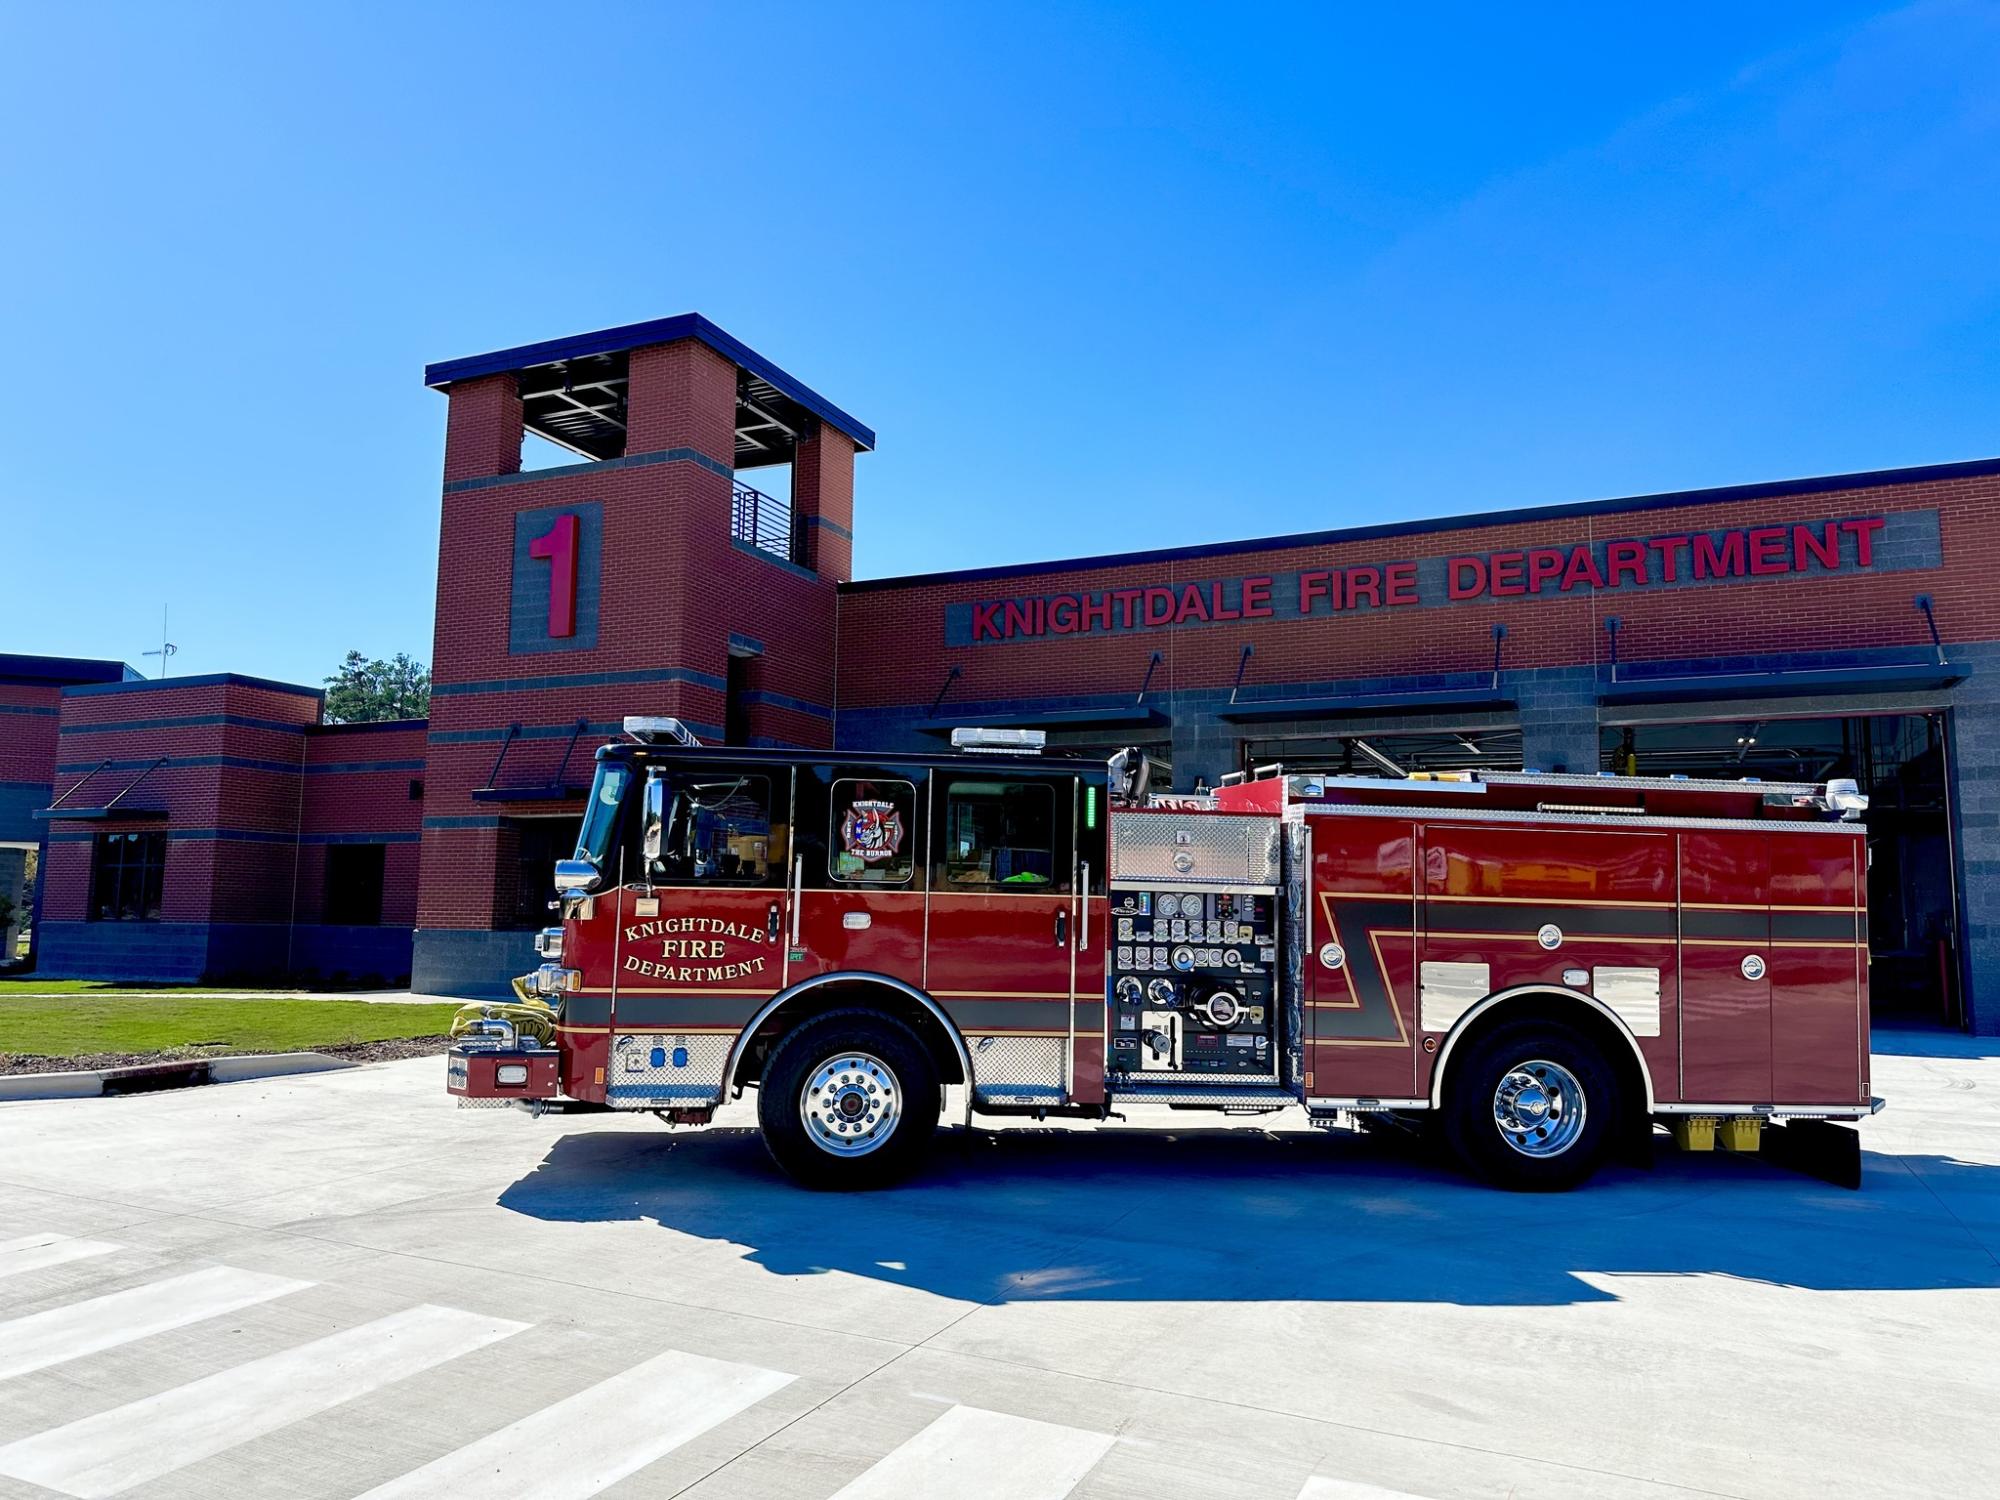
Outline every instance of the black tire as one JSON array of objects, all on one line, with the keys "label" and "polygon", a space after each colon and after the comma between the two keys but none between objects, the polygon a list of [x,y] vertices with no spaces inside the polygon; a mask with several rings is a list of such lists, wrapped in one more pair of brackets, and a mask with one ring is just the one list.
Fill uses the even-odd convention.
[{"label": "black tire", "polygon": [[[1470,1053],[1452,1065],[1443,1106],[1445,1133],[1456,1155],[1473,1174],[1496,1186],[1517,1191],[1563,1191],[1583,1183],[1599,1167],[1624,1115],[1616,1074],[1590,1040],[1564,1026],[1527,1019],[1501,1025],[1475,1042]],[[1530,1083],[1514,1090],[1515,1106],[1506,1111],[1518,1129],[1504,1129],[1499,1119],[1502,1085],[1525,1076]],[[1580,1109],[1568,1101],[1573,1091]]]},{"label": "black tire", "polygon": [[[800,1184],[818,1190],[862,1190],[886,1186],[907,1177],[924,1159],[939,1118],[941,1097],[937,1068],[912,1028],[892,1016],[871,1010],[847,1009],[826,1013],[801,1023],[779,1041],[766,1062],[758,1092],[758,1112],[763,1138],[775,1162]],[[809,1084],[830,1067],[837,1068],[828,1091],[817,1094],[816,1125],[809,1125],[802,1104]],[[868,1113],[881,1108],[881,1100],[895,1103],[895,1115]]]}]

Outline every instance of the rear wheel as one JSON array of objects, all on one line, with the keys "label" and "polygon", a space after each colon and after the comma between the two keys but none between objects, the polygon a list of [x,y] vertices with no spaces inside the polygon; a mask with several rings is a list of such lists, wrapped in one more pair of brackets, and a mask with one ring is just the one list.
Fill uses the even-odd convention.
[{"label": "rear wheel", "polygon": [[758,1097],[759,1126],[774,1160],[801,1184],[818,1189],[845,1190],[880,1187],[903,1178],[921,1162],[940,1115],[940,1088],[936,1068],[916,1033],[896,1018],[867,1010],[842,1010],[809,1019],[782,1038],[765,1064]]},{"label": "rear wheel", "polygon": [[1452,1067],[1444,1109],[1446,1132],[1455,1152],[1473,1173],[1496,1185],[1515,1190],[1556,1192],[1586,1181],[1602,1161],[1622,1108],[1615,1075],[1594,1045],[1567,1028],[1533,1020],[1503,1024],[1475,1043],[1470,1054]]}]

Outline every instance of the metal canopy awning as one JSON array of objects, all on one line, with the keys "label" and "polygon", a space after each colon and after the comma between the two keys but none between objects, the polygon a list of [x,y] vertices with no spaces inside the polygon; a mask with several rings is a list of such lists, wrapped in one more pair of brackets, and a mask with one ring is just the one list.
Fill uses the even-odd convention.
[{"label": "metal canopy awning", "polygon": [[164,807],[111,802],[106,804],[67,806],[33,809],[30,815],[33,819],[48,821],[96,821],[101,822],[154,820],[168,817],[168,810]]},{"label": "metal canopy awning", "polygon": [[168,810],[163,805],[126,802],[126,798],[158,770],[168,764],[170,757],[161,755],[145,766],[119,790],[99,804],[72,804],[67,801],[114,764],[109,758],[103,760],[53,800],[50,806],[32,810],[31,818],[47,821],[114,821],[155,819],[167,816]]},{"label": "metal canopy awning", "polygon": [[1513,694],[1487,685],[1463,688],[1445,688],[1408,692],[1309,695],[1278,699],[1244,700],[1218,710],[1217,717],[1227,722],[1248,723],[1288,720],[1332,719],[1347,716],[1403,712],[1425,712],[1443,709],[1472,709],[1511,710],[1517,705]]},{"label": "metal canopy awning", "polygon": [[500,749],[491,769],[487,784],[471,791],[472,800],[483,802],[520,802],[561,801],[585,796],[588,786],[571,783],[567,777],[567,770],[577,744],[589,727],[589,720],[579,718],[574,724],[561,758],[552,775],[545,779],[509,785],[500,785],[500,777],[510,751],[524,728],[520,723],[509,724],[502,739]]},{"label": "metal canopy awning", "polygon": [[1697,701],[1703,699],[1785,697],[1856,691],[1928,691],[1956,685],[1971,675],[1971,666],[1959,663],[1922,662],[1753,672],[1635,675],[1629,664],[1615,677],[1600,677],[1597,694],[1602,703]]}]

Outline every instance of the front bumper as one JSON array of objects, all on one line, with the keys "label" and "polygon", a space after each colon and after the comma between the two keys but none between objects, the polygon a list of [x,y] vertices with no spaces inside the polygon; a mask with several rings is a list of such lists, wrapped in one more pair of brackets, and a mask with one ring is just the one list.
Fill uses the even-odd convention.
[{"label": "front bumper", "polygon": [[456,1046],[447,1053],[447,1091],[465,1103],[553,1100],[561,1094],[560,1061],[558,1053],[550,1049]]}]

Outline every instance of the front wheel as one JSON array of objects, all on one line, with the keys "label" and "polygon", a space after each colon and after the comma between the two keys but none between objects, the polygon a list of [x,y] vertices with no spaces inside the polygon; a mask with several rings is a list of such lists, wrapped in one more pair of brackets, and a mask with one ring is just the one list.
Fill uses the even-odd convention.
[{"label": "front wheel", "polygon": [[766,1062],[758,1093],[759,1122],[768,1149],[778,1165],[803,1185],[817,1189],[848,1190],[880,1187],[903,1178],[921,1162],[940,1115],[940,1087],[937,1071],[925,1047],[910,1028],[893,1017],[867,1010],[842,1010],[809,1019],[782,1038]]},{"label": "front wheel", "polygon": [[1444,1110],[1447,1133],[1455,1152],[1475,1174],[1498,1186],[1521,1191],[1559,1191],[1584,1182],[1601,1163],[1621,1108],[1615,1075],[1595,1047],[1568,1028],[1526,1020],[1503,1025],[1475,1043],[1470,1055],[1452,1069]]}]

